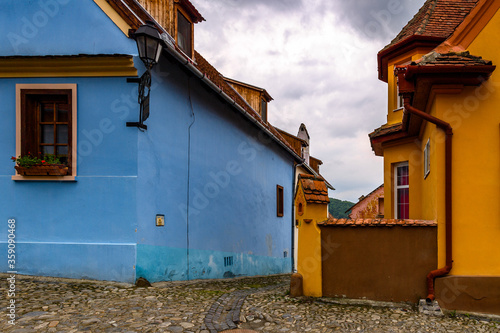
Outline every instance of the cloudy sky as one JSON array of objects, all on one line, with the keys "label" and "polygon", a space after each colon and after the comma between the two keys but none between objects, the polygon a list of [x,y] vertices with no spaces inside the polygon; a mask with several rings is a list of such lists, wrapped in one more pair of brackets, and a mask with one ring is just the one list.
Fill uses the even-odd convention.
[{"label": "cloudy sky", "polygon": [[191,0],[207,21],[195,25],[195,48],[225,76],[265,88],[274,99],[269,106],[269,121],[275,126],[296,135],[301,123],[305,123],[311,138],[311,155],[322,160],[321,173],[336,189],[329,196],[356,202],[358,197],[371,191],[383,183],[383,158],[374,156],[367,134],[386,122],[387,102],[387,85],[378,80],[376,55],[401,29],[413,16],[423,4],[423,0]]}]

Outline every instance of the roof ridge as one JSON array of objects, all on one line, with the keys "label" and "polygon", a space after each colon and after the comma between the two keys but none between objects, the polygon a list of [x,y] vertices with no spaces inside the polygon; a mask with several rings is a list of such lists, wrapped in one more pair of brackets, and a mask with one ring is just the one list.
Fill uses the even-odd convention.
[{"label": "roof ridge", "polygon": [[430,5],[425,14],[420,27],[419,27],[415,33],[416,34],[422,34],[425,30],[429,22],[430,18],[434,11],[437,5],[438,0],[430,0],[427,2],[434,3]]}]

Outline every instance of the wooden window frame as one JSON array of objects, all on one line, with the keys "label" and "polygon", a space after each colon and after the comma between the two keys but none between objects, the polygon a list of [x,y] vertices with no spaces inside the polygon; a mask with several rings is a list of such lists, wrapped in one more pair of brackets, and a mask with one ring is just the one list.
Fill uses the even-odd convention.
[{"label": "wooden window frame", "polygon": [[[176,4],[174,9],[175,23],[175,39],[178,49],[183,53],[187,55],[190,59],[194,59],[194,24],[190,16],[180,5]],[[187,54],[185,51],[180,48],[178,41],[178,24],[179,26],[178,17],[178,13],[182,14],[190,24],[191,30],[191,54]]]},{"label": "wooden window frame", "polygon": [[[394,206],[394,218],[397,219],[401,219],[398,215],[398,189],[408,189],[408,200],[409,198],[409,192],[410,188],[409,179],[410,181],[409,174],[409,163],[407,162],[399,162],[401,163],[396,163],[394,166],[393,178]],[[402,167],[406,167],[404,166],[408,167],[408,185],[397,185],[398,169],[398,168]],[[409,216],[409,206],[408,204],[408,218]]]},{"label": "wooden window frame", "polygon": [[23,92],[40,92],[40,95],[53,93],[57,91],[66,90],[71,90],[71,118],[70,127],[68,130],[70,134],[71,149],[68,153],[71,159],[70,166],[70,174],[65,176],[22,176],[17,173],[12,178],[12,180],[45,181],[74,181],[77,173],[77,88],[77,84],[16,84],[16,157],[22,155],[22,145],[25,135],[26,129],[23,129],[23,108],[25,108],[23,97]]},{"label": "wooden window frame", "polygon": [[268,114],[267,101],[263,98],[261,98],[261,117],[263,121],[267,123]]},{"label": "wooden window frame", "polygon": [[277,185],[276,188],[276,195],[277,213],[277,217],[283,217],[284,215],[284,191],[283,186]]}]

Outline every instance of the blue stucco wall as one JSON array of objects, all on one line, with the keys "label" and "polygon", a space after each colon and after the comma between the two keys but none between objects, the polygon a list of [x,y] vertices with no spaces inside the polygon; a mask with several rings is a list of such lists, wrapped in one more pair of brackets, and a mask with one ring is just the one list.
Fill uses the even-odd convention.
[{"label": "blue stucco wall", "polygon": [[[164,57],[154,71],[151,98],[151,114],[146,133],[124,125],[128,121],[136,121],[138,116],[137,85],[126,82],[126,78],[52,78],[0,79],[1,120],[0,127],[0,221],[16,218],[16,269],[20,274],[40,275],[133,282],[140,275],[151,281],[214,278],[291,272],[291,217],[293,168],[293,158],[276,144],[266,139],[258,129],[205,87],[199,80],[186,74],[178,64]],[[0,2],[0,30],[7,32],[0,37],[0,56],[20,55],[137,54],[135,43],[126,37],[91,0],[67,0],[25,1],[8,0]],[[13,181],[14,167],[9,158],[15,154],[15,85],[21,83],[77,83],[78,135],[78,173],[76,182],[35,182]],[[285,216],[276,217],[276,184],[284,187]],[[7,253],[7,227],[0,228],[0,253]],[[165,214],[165,227],[155,227],[155,214]],[[9,269],[6,260],[0,262],[0,272]],[[135,60],[140,73],[145,69]]]},{"label": "blue stucco wall", "polygon": [[[125,78],[33,78],[29,79],[0,79],[1,112],[3,120],[0,124],[0,221],[4,221],[4,228],[0,228],[0,253],[7,253],[7,220],[14,217],[16,221],[16,270],[22,274],[41,275],[134,282],[135,278],[136,246],[137,130],[125,127],[125,121],[135,121],[137,117],[136,90],[138,86],[126,82]],[[91,0],[54,0],[30,1],[5,0],[0,2],[0,56],[25,55],[126,54],[137,54],[134,41],[127,38]],[[77,83],[78,141],[77,182],[33,182],[13,181],[14,165],[8,158],[15,155],[15,86],[19,83]],[[0,271],[7,272],[7,260],[1,260]]]},{"label": "blue stucco wall", "polygon": [[[136,230],[137,132],[125,126],[125,120],[135,120],[135,115],[127,115],[132,118],[123,120],[125,112],[119,109],[122,94],[130,89],[124,78],[61,78],[57,79],[16,79],[0,80],[0,98],[3,102],[1,112],[4,116],[0,132],[0,187],[2,194],[0,205],[0,220],[5,221],[10,218],[16,218],[16,234],[18,257],[18,272],[23,274],[60,276],[78,278],[90,278],[133,282],[135,278]],[[77,182],[37,182],[13,181],[14,165],[8,158],[15,155],[15,83],[77,83],[78,141]],[[0,229],[0,245],[6,254],[7,227]],[[6,261],[0,261],[1,271],[6,271]]]},{"label": "blue stucco wall", "polygon": [[0,8],[0,55],[57,55],[80,54],[137,54],[134,40],[124,40],[124,35],[97,5],[91,0],[1,0]]},{"label": "blue stucco wall", "polygon": [[[180,70],[178,65],[163,58],[152,81],[159,81],[151,93],[151,115],[148,121],[148,131],[139,134],[139,157],[138,200],[140,209],[138,219],[137,276],[142,276],[151,281],[230,277],[242,275],[261,275],[291,272],[291,208],[293,169],[292,158],[274,143],[269,141],[256,127],[204,87],[200,81],[193,77],[189,78]],[[283,217],[276,217],[276,185],[284,186],[285,213]],[[155,227],[155,214],[164,214],[166,218],[166,227]],[[232,265],[224,266],[224,257],[232,257]]]}]

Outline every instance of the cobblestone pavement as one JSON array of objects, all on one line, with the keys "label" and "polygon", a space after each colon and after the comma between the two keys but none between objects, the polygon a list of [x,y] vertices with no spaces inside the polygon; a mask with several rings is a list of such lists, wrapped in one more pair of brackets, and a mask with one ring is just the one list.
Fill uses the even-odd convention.
[{"label": "cobblestone pavement", "polygon": [[14,326],[8,323],[8,292],[7,275],[0,273],[0,305],[1,311],[0,332],[24,333],[29,332],[182,332],[211,333],[236,327],[263,332],[468,332],[500,332],[500,323],[488,320],[463,317],[430,317],[405,308],[375,308],[367,306],[354,306],[331,304],[328,299],[292,298],[287,296],[290,276],[279,276],[222,280],[155,283],[151,288],[140,288],[125,284],[16,276],[16,318]]}]

